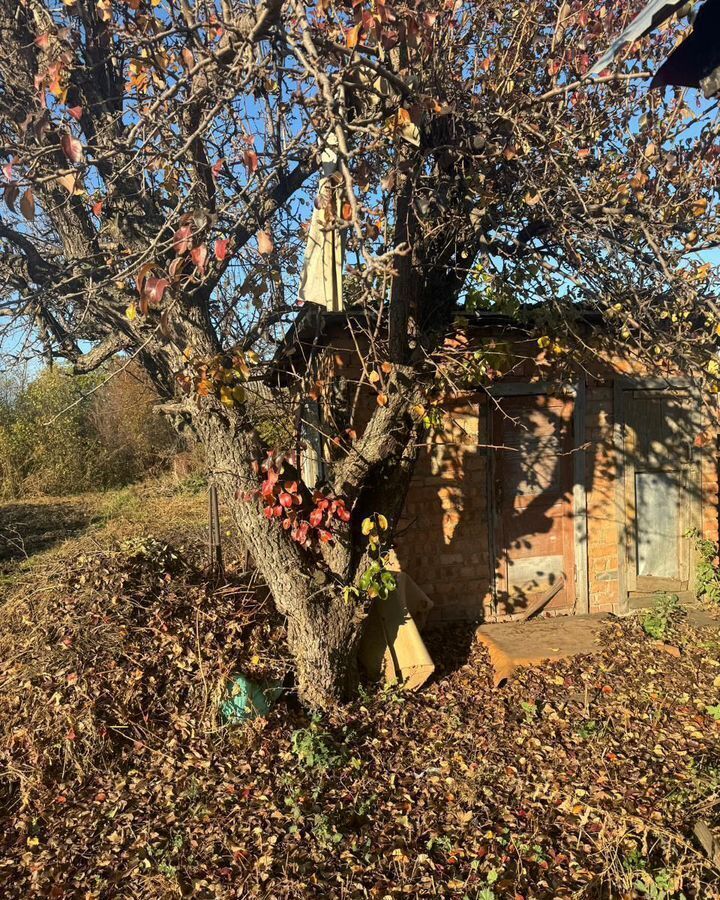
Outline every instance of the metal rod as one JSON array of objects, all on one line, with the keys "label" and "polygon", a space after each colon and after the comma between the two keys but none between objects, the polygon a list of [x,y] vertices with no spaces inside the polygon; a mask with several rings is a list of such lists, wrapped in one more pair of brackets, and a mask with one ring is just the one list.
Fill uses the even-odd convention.
[{"label": "metal rod", "polygon": [[215,485],[211,484],[209,490],[209,543],[210,565],[210,577],[216,581],[220,581],[224,576],[224,571],[222,555],[219,508],[217,490]]}]

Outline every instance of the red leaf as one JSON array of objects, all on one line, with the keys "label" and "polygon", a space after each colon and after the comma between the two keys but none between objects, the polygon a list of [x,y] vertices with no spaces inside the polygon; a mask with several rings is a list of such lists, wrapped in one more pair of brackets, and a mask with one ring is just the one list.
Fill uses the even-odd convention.
[{"label": "red leaf", "polygon": [[256,151],[249,149],[243,153],[243,162],[247,169],[249,175],[256,172],[258,167],[258,157]]},{"label": "red leaf", "polygon": [[273,518],[273,507],[269,506],[268,506],[264,508],[263,512],[266,518],[271,519]]},{"label": "red leaf", "polygon": [[351,514],[344,505],[342,507],[338,507],[336,511],[336,515],[340,520],[345,522],[349,522],[351,518]]},{"label": "red leaf", "polygon": [[138,294],[143,295],[148,274],[152,271],[152,263],[145,263],[136,274],[136,286]]},{"label": "red leaf", "polygon": [[284,491],[279,494],[279,502],[284,508],[288,508],[292,507],[293,503],[293,498],[291,494],[285,491]]},{"label": "red leaf", "polygon": [[318,535],[321,542],[326,543],[332,540],[332,533],[326,530],[321,529],[318,531]]},{"label": "red leaf", "polygon": [[212,167],[212,174],[216,179],[219,175],[225,162],[225,158],[220,158]]},{"label": "red leaf", "polygon": [[15,213],[15,203],[19,194],[19,187],[13,182],[12,182],[4,187],[4,199],[8,207]]},{"label": "red leaf", "polygon": [[173,237],[173,248],[178,255],[184,254],[190,251],[192,244],[192,229],[188,226],[181,226],[175,233]]},{"label": "red leaf", "polygon": [[66,133],[62,135],[60,142],[63,152],[69,161],[73,163],[78,163],[82,161],[83,157],[83,148],[81,142],[70,134]]},{"label": "red leaf", "polygon": [[179,256],[173,259],[170,263],[168,269],[169,275],[173,278],[181,271],[184,266],[185,262],[185,257]]},{"label": "red leaf", "polygon": [[309,520],[312,527],[318,527],[322,523],[323,515],[323,511],[316,508],[310,513]]},{"label": "red leaf", "polygon": [[91,210],[96,217],[100,217],[102,212],[103,204],[104,200],[100,200],[92,205]]},{"label": "red leaf", "polygon": [[15,160],[14,158],[12,161],[6,164],[2,168],[2,173],[9,183],[12,181],[13,168]]},{"label": "red leaf", "polygon": [[214,252],[216,257],[219,261],[223,261],[227,255],[229,243],[229,239],[223,238],[215,240],[214,248]]},{"label": "red leaf", "polygon": [[202,244],[192,249],[191,256],[193,262],[200,272],[203,272],[206,264],[208,253],[206,244]]},{"label": "red leaf", "polygon": [[36,46],[42,50],[46,49],[49,44],[49,37],[48,33],[43,33],[35,37],[35,42]]},{"label": "red leaf", "polygon": [[67,108],[69,113],[77,122],[81,120],[83,114],[83,110],[82,106],[77,106]]},{"label": "red leaf", "polygon": [[146,280],[144,287],[144,293],[149,303],[154,304],[159,304],[162,300],[165,290],[169,285],[169,281],[164,278],[151,277]]}]

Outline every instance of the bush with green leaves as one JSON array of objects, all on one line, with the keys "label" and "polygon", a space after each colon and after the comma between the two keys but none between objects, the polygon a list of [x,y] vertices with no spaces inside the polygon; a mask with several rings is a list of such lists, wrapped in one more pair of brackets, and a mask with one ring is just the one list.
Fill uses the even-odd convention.
[{"label": "bush with green leaves", "polygon": [[694,541],[697,557],[695,576],[695,591],[698,598],[703,598],[714,604],[720,605],[720,569],[718,565],[718,544],[704,537],[696,528],[687,533]]},{"label": "bush with green leaves", "polygon": [[153,410],[158,396],[131,371],[122,369],[110,378],[107,370],[90,375],[70,376],[61,366],[44,370],[31,381],[15,386],[9,374],[3,379],[11,387],[0,393],[0,499],[10,499],[33,494],[62,495],[123,485],[159,468],[170,459],[177,447],[177,440],[167,423]]},{"label": "bush with green leaves", "polygon": [[71,379],[56,368],[44,372],[19,393],[14,402],[5,405],[0,422],[0,490],[4,497],[14,497],[24,493],[40,493],[55,494],[85,490],[92,485],[94,468],[101,451],[88,421],[87,410],[81,402],[83,395],[97,384],[94,376]]}]

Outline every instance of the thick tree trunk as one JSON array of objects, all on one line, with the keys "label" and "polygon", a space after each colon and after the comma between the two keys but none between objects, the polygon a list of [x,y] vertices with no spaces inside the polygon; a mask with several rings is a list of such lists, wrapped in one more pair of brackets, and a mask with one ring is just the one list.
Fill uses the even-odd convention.
[{"label": "thick tree trunk", "polygon": [[262,514],[256,501],[244,497],[258,487],[250,463],[259,457],[260,448],[253,445],[254,438],[248,432],[234,428],[222,414],[212,410],[201,410],[194,417],[195,430],[205,448],[210,476],[217,484],[222,498],[272,595],[279,611],[288,618],[288,645],[296,664],[297,688],[301,700],[311,707],[325,708],[348,697],[356,681],[356,653],[365,612],[356,602],[346,602],[343,595],[343,584],[330,573],[322,572],[302,549],[292,542],[276,521],[268,521]]},{"label": "thick tree trunk", "polygon": [[326,708],[352,696],[357,687],[357,650],[365,614],[353,600],[347,602],[340,592],[332,595],[325,594],[321,597],[295,598],[295,614],[288,617],[288,643],[296,664],[298,695],[311,707]]}]

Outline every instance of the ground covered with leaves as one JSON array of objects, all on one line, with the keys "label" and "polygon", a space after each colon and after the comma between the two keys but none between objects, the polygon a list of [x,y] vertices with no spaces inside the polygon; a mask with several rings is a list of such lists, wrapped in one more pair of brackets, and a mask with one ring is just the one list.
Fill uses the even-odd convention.
[{"label": "ground covered with leaves", "polygon": [[4,591],[0,613],[0,897],[145,898],[197,897],[336,898],[454,897],[475,900],[571,897],[717,897],[719,872],[692,832],[701,820],[720,838],[720,632],[679,622],[669,647],[660,647],[635,620],[607,621],[596,655],[521,672],[503,689],[493,690],[487,657],[468,627],[434,632],[427,641],[440,667],[435,681],[419,695],[368,689],[350,706],[322,718],[310,718],[288,694],[268,716],[243,727],[227,725],[217,713],[230,675],[240,671],[260,680],[285,678],[289,670],[282,622],[253,578],[234,572],[227,587],[211,588],[203,577],[201,545],[188,540],[181,547],[149,536],[106,543],[95,533],[29,568]]}]

